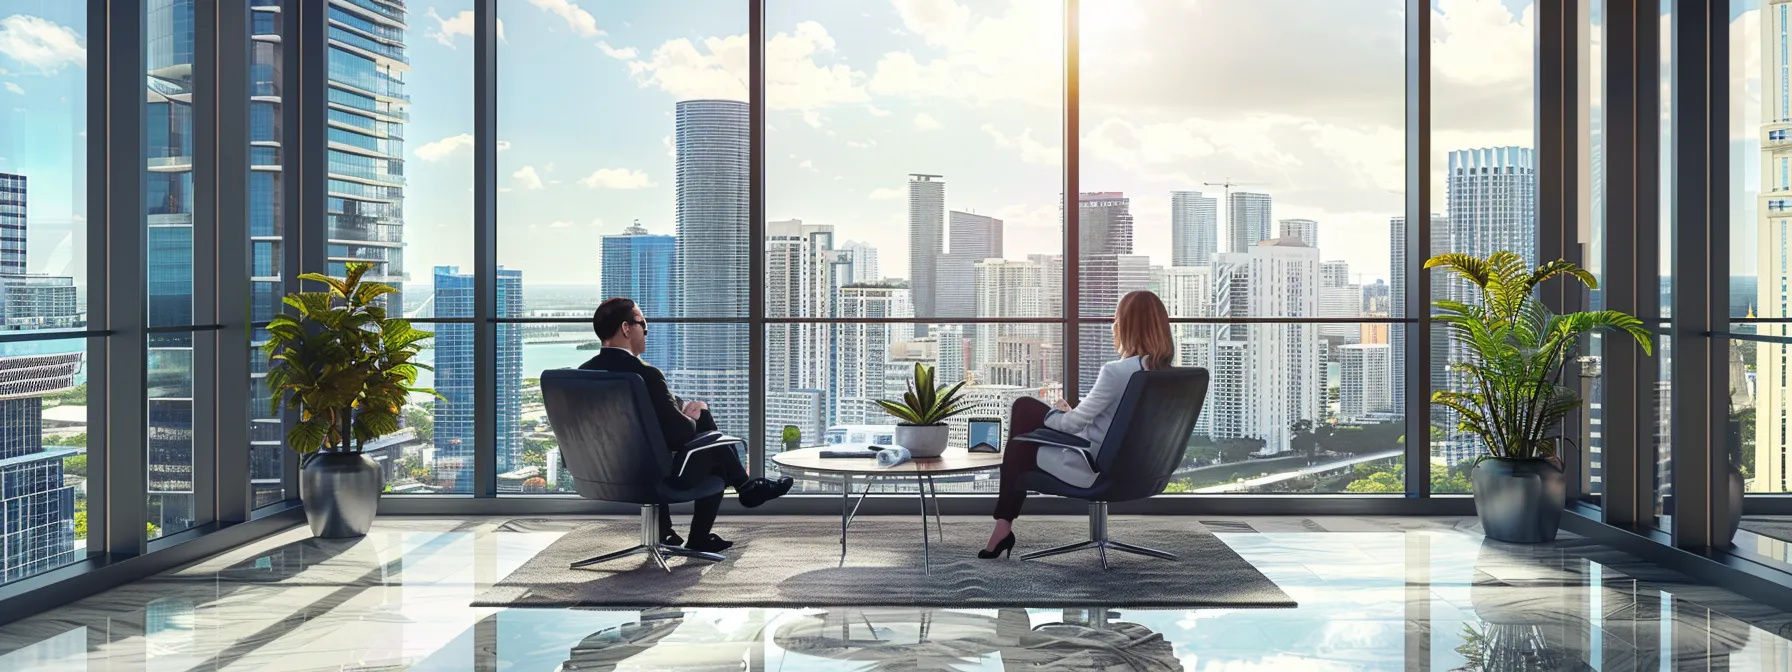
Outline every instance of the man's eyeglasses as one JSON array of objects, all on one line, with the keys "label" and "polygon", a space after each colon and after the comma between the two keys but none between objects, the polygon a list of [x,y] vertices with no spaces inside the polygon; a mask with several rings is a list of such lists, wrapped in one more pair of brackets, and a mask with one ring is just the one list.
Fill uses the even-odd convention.
[{"label": "man's eyeglasses", "polygon": [[625,324],[632,324],[640,327],[644,334],[648,332],[648,323],[643,320],[638,321],[636,320],[627,320]]}]

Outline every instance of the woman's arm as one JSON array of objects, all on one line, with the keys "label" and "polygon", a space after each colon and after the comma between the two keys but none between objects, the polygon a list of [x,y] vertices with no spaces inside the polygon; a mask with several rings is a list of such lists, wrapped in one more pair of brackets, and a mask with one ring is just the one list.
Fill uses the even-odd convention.
[{"label": "woman's arm", "polygon": [[1075,434],[1088,428],[1096,416],[1109,407],[1118,402],[1123,392],[1127,377],[1111,369],[1117,362],[1110,362],[1102,367],[1095,383],[1088,396],[1083,399],[1069,412],[1049,415],[1045,420],[1046,426],[1059,431]]}]

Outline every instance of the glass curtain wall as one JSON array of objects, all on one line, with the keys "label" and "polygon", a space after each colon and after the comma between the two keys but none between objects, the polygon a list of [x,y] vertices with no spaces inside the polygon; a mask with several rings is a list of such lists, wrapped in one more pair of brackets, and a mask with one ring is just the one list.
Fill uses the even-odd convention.
[{"label": "glass curtain wall", "polygon": [[82,3],[21,1],[0,3],[0,67],[8,131],[0,134],[0,345],[0,585],[28,577],[86,558],[87,518],[86,338],[49,338],[58,331],[79,337],[87,325],[85,298],[88,287],[85,238],[87,155],[86,6]]}]

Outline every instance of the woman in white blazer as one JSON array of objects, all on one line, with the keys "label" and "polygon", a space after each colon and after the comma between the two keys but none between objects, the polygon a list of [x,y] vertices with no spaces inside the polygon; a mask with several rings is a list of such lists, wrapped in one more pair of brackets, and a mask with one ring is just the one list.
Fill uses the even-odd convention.
[{"label": "woman in white blazer", "polygon": [[[1104,364],[1089,394],[1074,408],[1060,398],[1053,409],[1037,398],[1023,397],[1014,402],[1010,422],[1010,438],[1005,447],[1000,474],[999,493],[994,514],[996,522],[987,546],[977,557],[989,560],[1011,552],[1016,540],[1011,528],[1026,498],[1025,475],[1033,471],[1042,471],[1074,486],[1088,487],[1098,475],[1090,457],[1098,453],[1131,375],[1142,370],[1156,370],[1174,365],[1174,346],[1166,309],[1155,293],[1137,290],[1121,298],[1113,325],[1113,341],[1121,359]],[[1089,452],[1071,448],[1038,444],[1013,438],[1036,430],[1043,426],[1079,437],[1089,442]]]}]

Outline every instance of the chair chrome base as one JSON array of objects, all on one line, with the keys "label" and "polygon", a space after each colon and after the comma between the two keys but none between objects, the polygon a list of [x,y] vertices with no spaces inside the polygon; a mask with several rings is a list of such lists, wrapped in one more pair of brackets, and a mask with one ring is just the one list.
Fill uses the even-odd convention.
[{"label": "chair chrome base", "polygon": [[1112,549],[1117,551],[1175,561],[1178,557],[1168,552],[1134,545],[1110,539],[1108,535],[1108,502],[1089,502],[1089,522],[1090,536],[1088,540],[1025,554],[1020,558],[1027,560],[1053,556],[1092,548],[1098,551],[1103,569],[1109,569],[1108,550]]},{"label": "chair chrome base", "polygon": [[693,550],[680,546],[667,545],[660,542],[658,526],[658,512],[661,505],[649,504],[642,506],[641,519],[641,543],[630,548],[575,562],[570,565],[569,569],[578,569],[638,554],[646,554],[663,570],[670,572],[671,568],[667,561],[668,556],[692,558],[712,562],[724,561],[726,557],[720,554]]}]

